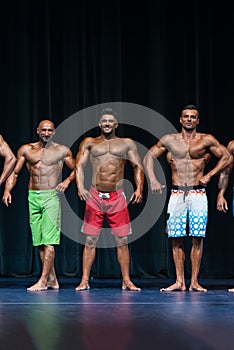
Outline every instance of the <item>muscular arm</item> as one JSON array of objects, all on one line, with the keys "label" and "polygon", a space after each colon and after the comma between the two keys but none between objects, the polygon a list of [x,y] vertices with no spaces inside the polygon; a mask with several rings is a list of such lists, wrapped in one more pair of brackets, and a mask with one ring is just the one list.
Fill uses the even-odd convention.
[{"label": "muscular arm", "polygon": [[78,195],[81,200],[86,200],[90,196],[88,191],[85,189],[84,184],[84,169],[89,159],[90,150],[89,146],[89,142],[90,138],[85,138],[80,145],[79,150],[76,157],[75,171],[75,175],[76,183],[78,191]]},{"label": "muscular arm", "polygon": [[219,159],[215,167],[200,179],[200,183],[205,186],[206,186],[212,177],[219,174],[232,164],[233,158],[232,156],[226,147],[221,144],[211,135],[207,135],[206,138],[205,142],[206,142],[210,151]]},{"label": "muscular arm", "polygon": [[167,135],[166,135],[153,146],[149,149],[144,158],[143,162],[145,169],[147,175],[149,179],[152,192],[157,192],[161,194],[162,192],[162,187],[163,187],[157,179],[154,170],[154,160],[159,157],[167,151],[166,147],[165,147],[163,142],[166,141]]},{"label": "muscular arm", "polygon": [[[232,164],[225,169],[225,170],[220,173],[218,185],[219,190],[217,198],[217,210],[224,212],[225,212],[229,209],[228,208],[227,202],[224,196],[228,185],[231,173],[233,166],[233,161]],[[233,157],[234,153],[234,140],[233,140],[231,141],[230,141],[227,147],[228,150]]]},{"label": "muscular arm", "polygon": [[11,204],[11,191],[14,187],[16,185],[17,179],[18,176],[26,160],[24,156],[25,149],[27,148],[27,145],[24,145],[20,147],[17,153],[17,161],[14,169],[11,174],[7,179],[5,185],[5,187],[3,196],[2,200],[7,207],[10,202]]},{"label": "muscular arm", "polygon": [[0,177],[0,186],[1,186],[10,174],[12,171],[16,162],[16,158],[13,153],[9,146],[0,134],[0,156],[4,158],[4,164],[2,173]]},{"label": "muscular arm", "polygon": [[133,168],[134,172],[134,179],[136,187],[136,192],[135,190],[130,199],[131,200],[133,204],[138,203],[142,201],[142,196],[144,181],[144,173],[142,167],[142,163],[139,155],[137,149],[137,147],[134,141],[129,139],[128,141],[129,143],[128,158]]},{"label": "muscular arm", "polygon": [[75,160],[73,157],[72,153],[70,149],[69,148],[66,157],[64,158],[64,162],[67,167],[71,170],[72,170],[68,177],[66,178],[60,183],[56,186],[56,190],[60,192],[63,192],[69,187],[70,183],[74,181],[75,179],[75,172],[74,167],[75,169]]}]

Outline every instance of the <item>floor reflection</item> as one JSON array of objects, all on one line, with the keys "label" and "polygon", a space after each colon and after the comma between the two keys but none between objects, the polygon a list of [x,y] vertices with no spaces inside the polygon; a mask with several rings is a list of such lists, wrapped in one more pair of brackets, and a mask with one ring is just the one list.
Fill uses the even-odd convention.
[{"label": "floor reflection", "polygon": [[0,289],[0,350],[22,349],[39,350],[82,349],[87,350],[104,349],[113,350],[131,350],[161,348],[165,350],[175,348],[181,350],[197,349],[201,350],[232,349],[234,340],[234,293],[228,293],[226,288],[220,288],[217,284],[206,293],[190,292],[181,292],[161,293],[160,288],[163,283],[146,281],[141,292],[122,291],[116,283],[108,280],[108,284],[103,283],[100,288],[100,281],[94,282],[92,288],[87,291],[78,292],[74,289],[77,283],[72,284],[66,280],[61,284],[62,288],[58,291],[47,291],[31,293],[27,292],[24,283],[11,285],[9,279]]}]

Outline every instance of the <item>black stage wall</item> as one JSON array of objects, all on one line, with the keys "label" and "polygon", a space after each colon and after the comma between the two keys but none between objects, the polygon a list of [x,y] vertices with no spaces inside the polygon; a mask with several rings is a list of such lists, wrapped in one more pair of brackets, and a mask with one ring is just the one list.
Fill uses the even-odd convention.
[{"label": "black stage wall", "polygon": [[[74,113],[97,104],[120,101],[144,106],[160,113],[177,128],[181,108],[188,103],[194,103],[199,107],[201,120],[199,130],[212,134],[225,144],[233,138],[234,58],[234,12],[224,2],[202,1],[173,2],[168,0],[155,0],[138,3],[133,1],[49,0],[24,0],[18,1],[8,0],[1,5],[0,18],[0,84],[1,132],[15,153],[20,145],[36,140],[36,125],[42,119],[51,118],[57,126]],[[0,276],[24,276],[37,275],[41,269],[36,250],[32,248],[30,231],[28,223],[27,192],[28,173],[24,168],[13,191],[13,202],[9,209],[0,204]],[[216,212],[217,178],[212,180],[207,190],[210,203],[209,220],[200,277],[234,278],[234,250],[233,219],[230,211],[226,215]],[[132,276],[143,278],[166,276],[173,277],[174,271],[170,249],[164,229],[165,223],[165,211],[156,223],[143,237],[130,244]],[[79,277],[81,273],[81,254],[83,246],[62,234],[61,244],[56,251],[56,268],[59,276]],[[99,248],[92,272],[92,276],[119,278],[120,274],[114,248],[106,249]],[[118,136],[131,137],[149,147],[156,141],[153,137],[142,137],[134,128],[121,127]],[[76,188],[73,183],[66,194],[76,210],[82,214],[83,207],[76,194]],[[71,147],[75,157],[79,140]],[[231,185],[228,192],[229,205],[231,209]],[[186,261],[186,274],[190,274],[190,264]],[[161,161],[167,175],[167,165]]]}]

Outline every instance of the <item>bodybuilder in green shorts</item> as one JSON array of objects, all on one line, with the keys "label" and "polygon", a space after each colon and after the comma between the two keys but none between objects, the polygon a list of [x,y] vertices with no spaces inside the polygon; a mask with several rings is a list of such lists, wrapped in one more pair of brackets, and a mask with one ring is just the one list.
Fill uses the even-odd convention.
[{"label": "bodybuilder in green shorts", "polygon": [[[59,193],[65,191],[74,179],[74,173],[73,171],[75,163],[71,150],[67,146],[56,143],[52,141],[55,131],[54,124],[49,120],[43,120],[38,124],[37,133],[39,137],[39,142],[25,144],[20,147],[17,153],[17,162],[13,171],[6,182],[3,198],[3,202],[7,205],[12,202],[11,191],[16,184],[19,173],[25,164],[30,175],[28,187],[29,218],[32,235],[33,246],[39,246],[39,252],[42,263],[42,272],[40,278],[35,284],[27,289],[31,291],[38,291],[45,290],[49,287],[58,290],[59,286],[54,267],[55,251],[54,245],[60,244],[60,208]],[[58,179],[63,167],[64,162],[72,172],[64,181],[58,184]]]}]

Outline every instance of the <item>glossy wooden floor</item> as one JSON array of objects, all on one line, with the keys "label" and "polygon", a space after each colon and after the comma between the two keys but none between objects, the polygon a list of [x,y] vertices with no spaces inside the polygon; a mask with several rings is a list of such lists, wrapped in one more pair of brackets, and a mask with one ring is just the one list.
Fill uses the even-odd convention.
[{"label": "glossy wooden floor", "polygon": [[121,280],[91,280],[91,290],[76,293],[75,288],[79,281],[74,279],[63,279],[59,281],[61,287],[59,291],[29,292],[25,289],[33,283],[35,279],[14,278],[10,279],[2,278],[0,282],[0,350],[62,350],[66,349],[91,350],[136,350],[141,349],[212,350],[234,350],[234,294],[227,291],[228,287],[234,287],[234,280],[209,280],[199,281],[208,289],[208,293],[190,292],[179,292],[163,293],[158,290],[173,281],[163,279],[143,280],[133,280],[136,284],[142,287],[142,292],[121,291]]}]

